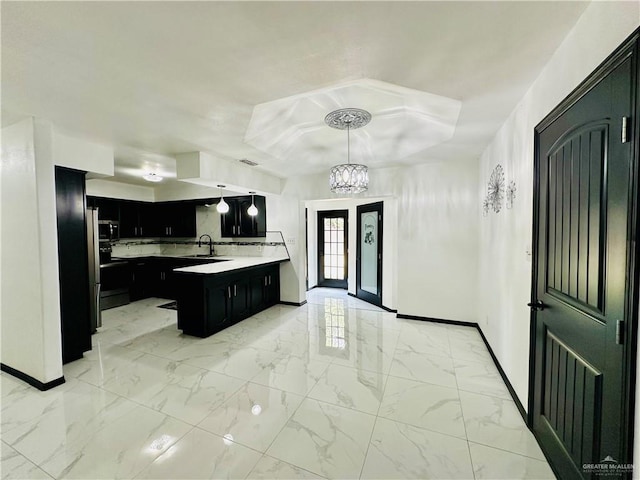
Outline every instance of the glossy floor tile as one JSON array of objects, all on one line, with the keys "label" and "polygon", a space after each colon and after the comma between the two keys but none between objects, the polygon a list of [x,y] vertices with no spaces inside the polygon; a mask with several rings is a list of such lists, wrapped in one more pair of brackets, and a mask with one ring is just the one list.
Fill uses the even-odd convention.
[{"label": "glossy floor tile", "polygon": [[184,335],[176,328],[176,311],[158,308],[168,300],[151,298],[103,312],[103,326],[92,338],[93,349],[79,360],[64,366],[65,384],[43,393],[4,373],[0,373],[2,452],[1,480],[53,478],[109,479],[113,478],[238,479],[413,478],[417,479],[554,478],[531,433],[527,430],[481,338],[475,328],[399,319],[395,315],[346,294],[344,290],[317,288],[308,292],[308,303],[300,307],[277,305],[204,340]]}]

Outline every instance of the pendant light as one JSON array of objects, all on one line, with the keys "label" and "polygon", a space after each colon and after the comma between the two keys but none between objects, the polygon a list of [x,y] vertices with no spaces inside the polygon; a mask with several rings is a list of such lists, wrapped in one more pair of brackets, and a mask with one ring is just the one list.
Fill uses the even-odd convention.
[{"label": "pendant light", "polygon": [[220,191],[220,202],[217,204],[216,209],[219,213],[224,214],[228,212],[229,210],[229,206],[225,201],[223,197],[222,190],[225,186],[226,185],[216,185],[219,187]]},{"label": "pendant light", "polygon": [[251,216],[255,216],[258,215],[259,212],[257,208],[254,203],[254,196],[256,192],[249,192],[251,195],[252,199],[251,206],[247,209],[247,213]]},{"label": "pendant light", "polygon": [[337,165],[331,168],[330,173],[329,180],[331,192],[342,194],[355,194],[367,191],[369,182],[368,169],[366,165],[350,163],[350,130],[362,127],[368,124],[371,119],[371,114],[365,110],[354,108],[346,108],[333,111],[325,117],[325,123],[330,127],[342,130],[347,130],[347,163]]}]

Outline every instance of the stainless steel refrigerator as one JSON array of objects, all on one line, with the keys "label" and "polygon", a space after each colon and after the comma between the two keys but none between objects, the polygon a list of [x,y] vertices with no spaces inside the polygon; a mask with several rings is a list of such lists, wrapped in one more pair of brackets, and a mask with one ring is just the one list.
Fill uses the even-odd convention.
[{"label": "stainless steel refrigerator", "polygon": [[87,208],[87,234],[89,269],[90,309],[91,333],[95,333],[97,328],[102,327],[102,321],[100,305],[100,294],[101,290],[100,275],[100,253],[99,242],[98,219],[98,208]]}]

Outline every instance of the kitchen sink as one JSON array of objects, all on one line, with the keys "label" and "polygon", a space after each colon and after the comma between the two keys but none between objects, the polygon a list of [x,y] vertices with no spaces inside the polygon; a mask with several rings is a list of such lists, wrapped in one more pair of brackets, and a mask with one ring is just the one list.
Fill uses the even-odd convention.
[{"label": "kitchen sink", "polygon": [[224,259],[219,259],[214,256],[211,256],[207,254],[193,254],[189,255],[183,256],[183,258],[195,258],[206,259],[210,261],[211,262],[219,262],[228,261]]}]

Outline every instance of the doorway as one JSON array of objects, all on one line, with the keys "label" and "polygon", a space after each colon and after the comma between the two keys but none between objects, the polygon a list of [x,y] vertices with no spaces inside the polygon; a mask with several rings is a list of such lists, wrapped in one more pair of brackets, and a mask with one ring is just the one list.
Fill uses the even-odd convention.
[{"label": "doorway", "polygon": [[378,306],[382,306],[382,249],[383,217],[383,201],[370,204],[357,206],[357,242],[356,265],[356,297]]},{"label": "doorway", "polygon": [[318,286],[333,287],[347,289],[348,269],[348,210],[334,210],[330,211],[318,211]]},{"label": "doorway", "polygon": [[634,369],[636,354],[632,336],[637,316],[637,258],[631,232],[637,231],[637,163],[633,159],[631,131],[627,131],[629,119],[634,118],[634,90],[637,83],[637,35],[620,49],[544,120],[535,129],[534,263],[532,285],[532,329],[529,421],[541,446],[560,478],[591,478],[599,473],[589,465],[630,464],[632,459]]}]

